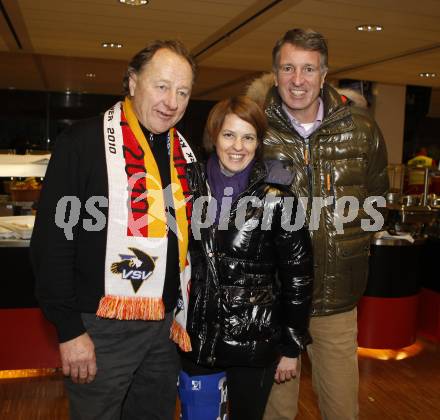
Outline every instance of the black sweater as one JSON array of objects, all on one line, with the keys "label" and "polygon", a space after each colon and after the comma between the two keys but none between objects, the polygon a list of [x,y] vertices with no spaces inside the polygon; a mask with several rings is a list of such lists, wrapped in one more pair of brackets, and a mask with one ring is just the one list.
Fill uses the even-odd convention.
[{"label": "black sweater", "polygon": [[[107,231],[107,223],[103,229],[95,231],[83,229],[83,221],[90,218],[95,225],[96,219],[85,208],[85,204],[91,196],[108,197],[108,183],[103,134],[103,120],[101,116],[75,124],[64,132],[58,139],[47,170],[40,199],[30,247],[31,258],[36,280],[36,293],[41,307],[47,318],[54,323],[57,329],[60,342],[68,341],[84,333],[85,329],[81,319],[81,312],[95,313],[104,291],[104,273]],[[55,216],[58,201],[64,196],[73,196],[78,198],[81,204],[79,220],[73,229],[73,240],[67,240],[64,229],[56,225]],[[174,274],[170,276],[167,269],[163,298],[166,312],[174,308],[177,294],[178,280]],[[95,203],[95,212],[101,211],[107,221],[108,211],[107,206],[101,207]],[[58,225],[62,225],[62,220],[58,220]]]}]

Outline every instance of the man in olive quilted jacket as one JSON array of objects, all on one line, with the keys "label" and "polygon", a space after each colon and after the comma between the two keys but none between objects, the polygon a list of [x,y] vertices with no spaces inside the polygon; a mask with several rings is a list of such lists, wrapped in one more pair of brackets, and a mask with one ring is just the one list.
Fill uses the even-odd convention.
[{"label": "man in olive quilted jacket", "polygon": [[[356,306],[365,289],[368,272],[368,256],[372,231],[381,229],[384,220],[372,204],[375,200],[383,207],[383,196],[388,188],[386,148],[379,128],[366,111],[346,104],[335,90],[324,82],[327,72],[327,45],[322,35],[310,30],[294,29],[287,32],[276,44],[273,50],[273,62],[274,82],[265,99],[265,110],[269,120],[269,128],[265,140],[266,158],[282,160],[295,173],[291,188],[303,200],[313,241],[315,286],[310,331],[314,342],[306,348],[312,364],[313,386],[317,394],[322,417],[327,420],[358,419],[357,313]],[[299,383],[299,370],[295,379],[273,387],[266,410],[265,420],[292,420],[296,414]],[[348,204],[353,212],[344,212]]]}]

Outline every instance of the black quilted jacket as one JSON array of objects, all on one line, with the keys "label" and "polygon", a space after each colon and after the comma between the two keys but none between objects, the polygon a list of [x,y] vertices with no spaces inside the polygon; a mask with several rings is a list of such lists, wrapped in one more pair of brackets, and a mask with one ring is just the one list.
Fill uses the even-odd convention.
[{"label": "black quilted jacket", "polygon": [[[248,187],[232,205],[227,230],[221,230],[216,226],[202,228],[200,239],[191,238],[190,245],[192,273],[187,329],[191,337],[192,351],[185,356],[200,364],[210,366],[266,366],[282,355],[296,357],[309,341],[308,325],[311,301],[313,264],[309,232],[303,228],[288,233],[282,226],[282,216],[289,198],[295,216],[297,200],[281,181],[268,174],[268,165],[255,163]],[[203,168],[196,164],[188,168],[190,186],[194,193],[194,199],[208,195],[206,180]],[[257,207],[239,205],[241,197],[254,196],[261,200],[263,206]],[[260,229],[266,214],[273,214],[272,222],[268,229]],[[235,224],[236,215],[243,210],[245,222],[238,229]],[[196,222],[193,217],[193,230]]]}]

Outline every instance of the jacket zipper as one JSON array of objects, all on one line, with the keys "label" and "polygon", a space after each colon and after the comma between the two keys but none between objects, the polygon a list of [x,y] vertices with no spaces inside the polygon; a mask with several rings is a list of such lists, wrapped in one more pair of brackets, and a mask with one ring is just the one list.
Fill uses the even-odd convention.
[{"label": "jacket zipper", "polygon": [[307,212],[308,220],[310,220],[311,212],[312,208],[313,194],[313,186],[314,182],[313,166],[310,139],[311,138],[307,137],[303,139],[304,143],[303,152],[304,161],[306,169],[308,186],[308,199]]},{"label": "jacket zipper", "polygon": [[[204,252],[212,268],[214,273],[217,286],[219,285],[219,280],[217,274],[216,260],[217,254],[217,249],[211,249],[211,252],[207,252],[206,247],[203,247]],[[234,201],[231,205],[231,210],[237,202],[256,185],[263,180],[266,174],[260,176],[241,193]],[[217,233],[217,224],[209,227],[210,232],[210,236],[212,239],[212,244],[215,244],[215,240]],[[209,186],[207,182],[206,183],[210,197],[212,199]],[[230,223],[231,217],[228,218],[228,224]]]},{"label": "jacket zipper", "polygon": [[335,183],[333,167],[331,162],[327,161],[325,165],[325,188],[327,196],[328,197],[333,197],[333,200],[330,206],[334,212],[335,208],[336,201],[335,190]]},{"label": "jacket zipper", "polygon": [[[211,249],[211,252],[208,252],[206,248],[203,247],[205,255],[206,255],[215,275],[215,279],[217,283],[217,287],[219,284],[219,280],[217,274],[217,269],[215,261],[217,254],[217,249]],[[231,210],[237,202],[248,192],[266,176],[266,173],[257,178],[253,183],[248,186],[246,190],[241,193],[234,201],[231,205]],[[215,240],[217,233],[217,225],[209,226],[210,232],[210,236],[212,239],[212,244],[215,244]],[[208,192],[210,199],[212,198],[210,189],[208,183],[206,182]],[[229,218],[228,225],[231,219]]]},{"label": "jacket zipper", "polygon": [[[211,265],[216,283],[217,289],[220,285],[217,269],[217,249],[211,249],[212,253],[207,252],[206,248],[203,247],[205,255],[208,257],[208,260]],[[240,199],[242,197],[264,178],[267,175],[265,174],[257,178],[253,183],[249,185],[247,189],[241,193],[231,205],[231,209],[233,208],[234,204],[238,202]],[[215,352],[216,344],[218,340],[220,334],[220,330],[217,330],[213,336],[212,345],[209,353],[212,360],[212,366],[215,362]],[[212,240],[212,244],[215,244],[215,240],[217,233],[217,225],[209,227]],[[209,195],[210,193],[209,184],[206,182],[208,189]],[[208,281],[206,285],[207,289],[209,286]],[[222,315],[219,312],[218,316]],[[228,224],[230,221],[229,217]]]}]

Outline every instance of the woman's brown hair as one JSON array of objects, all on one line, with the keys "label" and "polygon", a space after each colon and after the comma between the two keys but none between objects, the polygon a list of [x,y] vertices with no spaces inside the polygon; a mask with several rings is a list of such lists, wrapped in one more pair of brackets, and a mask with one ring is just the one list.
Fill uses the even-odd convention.
[{"label": "woman's brown hair", "polygon": [[256,153],[257,158],[262,158],[263,138],[267,128],[267,119],[261,107],[253,100],[246,96],[237,96],[222,100],[215,105],[210,111],[205,128],[203,143],[204,148],[206,152],[211,153],[215,148],[216,141],[224,122],[225,118],[228,114],[233,114],[245,121],[254,127],[256,131],[258,145]]}]

